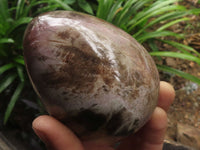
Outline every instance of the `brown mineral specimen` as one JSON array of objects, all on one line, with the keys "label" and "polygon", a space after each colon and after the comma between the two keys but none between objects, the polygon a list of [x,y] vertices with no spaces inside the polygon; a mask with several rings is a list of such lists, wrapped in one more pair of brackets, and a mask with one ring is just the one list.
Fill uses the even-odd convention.
[{"label": "brown mineral specimen", "polygon": [[83,140],[97,140],[105,139],[114,142],[138,130],[147,122],[157,104],[159,85],[159,77],[157,69],[152,59],[146,50],[133,38],[127,33],[111,24],[92,16],[80,13],[68,11],[56,11],[43,14],[33,19],[26,30],[23,43],[25,60],[28,73],[35,90],[40,97],[50,115],[52,115],[72,129],[75,134]]}]

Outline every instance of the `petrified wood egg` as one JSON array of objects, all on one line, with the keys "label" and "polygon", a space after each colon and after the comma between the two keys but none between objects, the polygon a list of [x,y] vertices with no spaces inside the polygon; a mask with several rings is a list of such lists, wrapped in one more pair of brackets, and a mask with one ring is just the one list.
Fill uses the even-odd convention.
[{"label": "petrified wood egg", "polygon": [[159,87],[159,76],[155,65],[152,59],[146,50],[134,39],[128,34],[113,25],[104,21],[88,15],[80,13],[67,11],[57,11],[46,13],[34,18],[27,28],[24,38],[24,53],[27,70],[31,81],[35,90],[40,97],[46,108],[49,113],[72,129],[77,136],[84,140],[98,140],[105,139],[115,141],[130,134],[135,132],[146,123],[156,106],[157,102]]}]

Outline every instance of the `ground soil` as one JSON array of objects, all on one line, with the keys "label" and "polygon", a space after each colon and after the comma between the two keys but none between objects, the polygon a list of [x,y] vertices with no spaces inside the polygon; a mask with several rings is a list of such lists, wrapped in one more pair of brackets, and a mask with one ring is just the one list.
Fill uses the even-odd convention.
[{"label": "ground soil", "polygon": [[[186,124],[194,127],[200,130],[200,88],[198,84],[192,82],[175,75],[170,74],[168,73],[160,72],[160,79],[170,83],[174,86],[176,93],[175,101],[170,108],[168,112],[168,128],[166,136],[166,139],[177,141],[177,124],[180,123]],[[186,38],[179,41],[178,42],[186,44],[192,46],[196,51],[200,52],[200,16],[190,15],[192,16],[188,16],[191,20],[188,22],[182,22],[170,28],[173,32],[182,33],[186,34]],[[162,58],[162,60],[155,58],[156,63],[166,65],[180,70],[191,74],[199,78],[200,78],[200,65],[193,62],[179,59],[175,58],[171,58]],[[200,5],[195,1],[185,1],[181,3],[189,8],[200,8]],[[160,50],[164,50],[177,51],[176,49],[164,44],[160,44]],[[182,143],[187,144],[188,143]]]}]

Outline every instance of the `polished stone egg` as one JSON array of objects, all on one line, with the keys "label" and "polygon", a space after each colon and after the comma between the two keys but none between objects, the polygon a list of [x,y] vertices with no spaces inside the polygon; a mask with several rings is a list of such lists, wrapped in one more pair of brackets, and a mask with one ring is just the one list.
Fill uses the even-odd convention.
[{"label": "polished stone egg", "polygon": [[23,43],[26,68],[32,84],[36,92],[40,98],[49,114],[53,116],[69,127],[77,136],[83,140],[94,140],[99,141],[103,139],[114,142],[130,134],[134,133],[142,127],[149,119],[157,104],[159,88],[159,77],[157,69],[154,62],[148,52],[135,39],[125,32],[117,27],[107,22],[92,16],[81,13],[70,11],[53,11],[38,16],[31,21],[26,30]]}]

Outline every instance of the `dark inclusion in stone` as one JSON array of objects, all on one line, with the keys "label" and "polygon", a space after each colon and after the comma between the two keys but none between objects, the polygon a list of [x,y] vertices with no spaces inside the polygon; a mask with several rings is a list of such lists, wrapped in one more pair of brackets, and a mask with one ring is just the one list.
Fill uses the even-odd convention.
[{"label": "dark inclusion in stone", "polygon": [[[123,116],[123,113],[124,109],[121,110],[117,112],[112,115],[111,119],[107,120],[107,116],[106,115],[94,112],[93,110],[87,109],[86,110],[82,109],[77,115],[71,118],[71,120],[73,120],[78,124],[79,124],[83,125],[85,129],[91,132],[93,132],[97,131],[101,128],[105,128],[106,131],[108,135],[119,136],[126,136],[134,132],[138,127],[139,119],[135,119],[134,124],[132,129],[128,129],[128,128],[129,127],[125,126],[117,132],[120,126],[123,126],[124,120],[122,114]],[[65,122],[66,124],[68,123],[66,122]]]},{"label": "dark inclusion in stone", "polygon": [[76,120],[77,118],[77,123],[79,123],[83,125],[87,130],[91,131],[95,131],[99,129],[106,121],[106,117],[105,115],[96,113],[91,110],[87,109],[82,111],[77,115]]},{"label": "dark inclusion in stone", "polygon": [[112,117],[107,124],[106,129],[108,133],[109,134],[113,135],[118,128],[123,124],[123,121],[122,112],[120,111],[114,114],[113,115]]},{"label": "dark inclusion in stone", "polygon": [[[138,128],[139,119],[136,119],[134,122],[134,127],[133,125],[132,129],[130,129],[129,131],[128,126],[122,125],[124,124],[124,120],[123,113],[125,110],[126,109],[123,109],[117,112],[118,113],[113,114],[112,118],[110,119],[106,126],[106,130],[108,134],[116,136],[125,136],[130,134],[134,132],[134,130]],[[117,131],[121,125],[122,126],[124,127],[121,129],[117,132]]]}]

